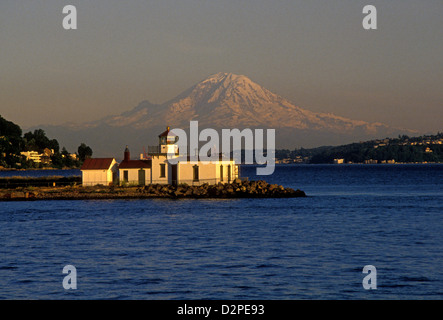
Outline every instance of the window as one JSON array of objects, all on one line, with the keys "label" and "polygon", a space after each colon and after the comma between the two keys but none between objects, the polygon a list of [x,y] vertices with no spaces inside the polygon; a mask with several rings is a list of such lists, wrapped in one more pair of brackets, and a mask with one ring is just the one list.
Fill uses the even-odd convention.
[{"label": "window", "polygon": [[127,170],[123,171],[123,180],[124,182],[128,182],[129,180],[129,175]]},{"label": "window", "polygon": [[194,165],[193,168],[193,180],[195,181],[199,181],[199,169],[198,165]]},{"label": "window", "polygon": [[223,181],[223,165],[220,165],[220,181]]},{"label": "window", "polygon": [[166,177],[166,164],[160,164],[160,177],[162,178]]},{"label": "window", "polygon": [[177,140],[178,142],[178,137],[174,136],[168,136],[167,139],[167,144],[174,144]]}]

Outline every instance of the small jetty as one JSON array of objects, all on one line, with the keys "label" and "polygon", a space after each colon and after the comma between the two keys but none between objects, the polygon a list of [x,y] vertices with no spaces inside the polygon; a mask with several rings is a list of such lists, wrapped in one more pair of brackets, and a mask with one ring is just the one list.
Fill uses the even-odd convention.
[{"label": "small jetty", "polygon": [[263,180],[253,181],[236,179],[230,183],[226,183],[193,185],[182,184],[176,185],[152,184],[145,186],[84,186],[73,184],[69,185],[59,186],[55,183],[51,186],[23,186],[12,188],[0,188],[0,201],[20,201],[53,200],[120,199],[136,199],[161,198],[174,199],[187,198],[191,199],[214,198],[284,198],[307,197],[304,191],[287,188],[277,184],[270,184]]}]

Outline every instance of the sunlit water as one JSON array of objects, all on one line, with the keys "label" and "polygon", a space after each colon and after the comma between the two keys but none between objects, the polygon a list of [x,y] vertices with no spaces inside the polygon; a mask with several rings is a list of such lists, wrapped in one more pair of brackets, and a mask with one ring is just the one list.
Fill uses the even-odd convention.
[{"label": "sunlit water", "polygon": [[[297,166],[278,166],[272,177],[254,177],[255,167],[243,167],[241,175],[304,190],[309,197],[289,199],[178,200],[135,200],[0,202],[0,299],[301,299],[441,299],[443,295],[443,165],[301,165]],[[364,265],[374,265],[377,271],[377,290],[365,290],[362,285]],[[71,264],[77,269],[77,290],[63,289],[63,268]]]}]

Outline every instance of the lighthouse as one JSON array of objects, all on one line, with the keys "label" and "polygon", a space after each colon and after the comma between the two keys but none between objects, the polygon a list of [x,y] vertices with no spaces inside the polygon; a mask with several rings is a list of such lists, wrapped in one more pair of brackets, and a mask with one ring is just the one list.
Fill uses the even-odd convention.
[{"label": "lighthouse", "polygon": [[170,127],[168,126],[164,132],[159,135],[159,149],[162,154],[174,155],[178,154],[178,146],[174,143],[176,143],[178,139],[177,135],[176,135],[170,131]]},{"label": "lighthouse", "polygon": [[238,177],[238,170],[233,157],[216,157],[216,159],[191,161],[189,156],[179,154],[178,142],[180,137],[168,126],[165,131],[158,135],[158,146],[148,146],[148,153],[150,157],[151,165],[151,184],[168,184],[177,185],[181,183],[185,183],[191,185],[198,185],[206,183],[211,184],[230,182]]}]

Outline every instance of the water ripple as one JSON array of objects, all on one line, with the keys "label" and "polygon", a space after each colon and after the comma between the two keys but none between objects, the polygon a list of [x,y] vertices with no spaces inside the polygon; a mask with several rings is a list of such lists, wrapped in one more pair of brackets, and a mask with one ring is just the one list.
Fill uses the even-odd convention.
[{"label": "water ripple", "polygon": [[[332,166],[282,166],[267,181],[305,190],[312,197],[301,199],[241,199],[168,201],[164,200],[57,201],[3,203],[0,215],[0,299],[285,299],[441,299],[443,278],[443,250],[442,187],[443,167],[419,167],[413,170],[392,166],[351,167],[346,170]],[[76,265],[78,278],[78,290],[69,292],[63,289],[63,265]],[[364,265],[377,266],[378,290],[367,291],[362,286]]]}]

